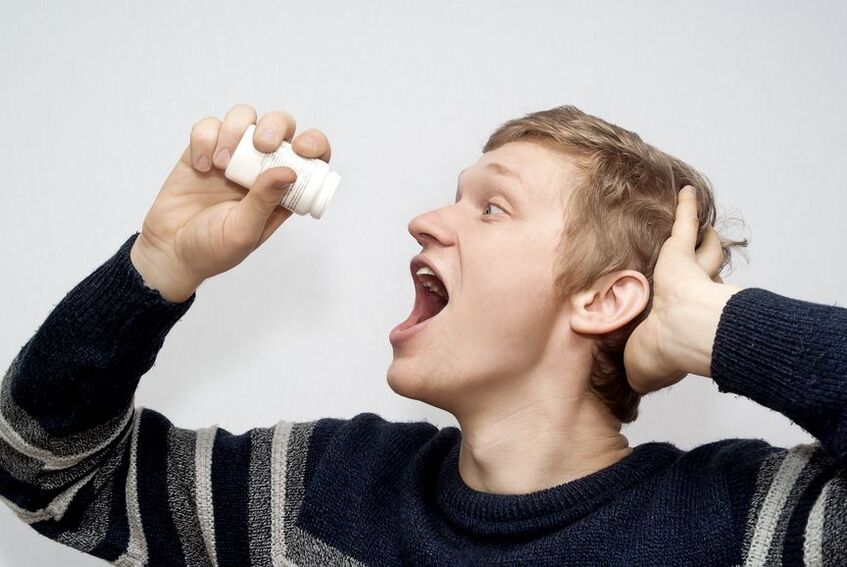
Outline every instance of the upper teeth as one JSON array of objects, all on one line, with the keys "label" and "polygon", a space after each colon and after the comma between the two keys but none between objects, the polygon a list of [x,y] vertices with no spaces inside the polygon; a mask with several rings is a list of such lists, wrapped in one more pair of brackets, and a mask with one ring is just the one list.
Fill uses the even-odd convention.
[{"label": "upper teeth", "polygon": [[[448,299],[446,292],[436,281],[419,277],[419,279],[424,287],[434,292],[444,299]],[[428,275],[438,278],[437,276],[428,266],[423,266],[416,271],[417,276]]]}]

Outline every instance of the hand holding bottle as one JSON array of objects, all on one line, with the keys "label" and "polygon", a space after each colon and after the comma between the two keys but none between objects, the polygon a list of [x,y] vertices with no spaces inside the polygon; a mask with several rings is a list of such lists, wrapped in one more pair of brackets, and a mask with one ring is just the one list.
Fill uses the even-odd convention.
[{"label": "hand holding bottle", "polygon": [[[204,280],[235,267],[270,237],[293,213],[279,204],[288,189],[297,179],[295,171],[287,166],[271,167],[261,172],[249,190],[227,179],[223,172],[248,126],[256,124],[252,142],[258,151],[270,153],[276,151],[284,140],[291,142],[296,127],[295,118],[283,111],[267,112],[258,122],[255,108],[240,103],[229,110],[222,121],[215,117],[206,117],[195,123],[191,130],[190,143],[171,172],[144,219],[142,229],[131,250],[131,261],[148,286],[159,291],[166,300],[173,302],[186,301]],[[327,137],[320,130],[310,129],[300,133],[292,143],[293,152],[305,158],[316,158],[329,163],[331,150]]]}]

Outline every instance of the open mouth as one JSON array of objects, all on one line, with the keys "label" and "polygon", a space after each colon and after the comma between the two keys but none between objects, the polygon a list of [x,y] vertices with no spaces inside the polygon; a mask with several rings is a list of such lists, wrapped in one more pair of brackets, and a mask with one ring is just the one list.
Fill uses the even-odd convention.
[{"label": "open mouth", "polygon": [[[416,290],[416,308],[419,312],[419,318],[418,323],[434,317],[444,309],[449,301],[449,296],[444,285],[438,277],[430,273],[420,273],[419,271],[415,280]],[[420,304],[420,310],[417,309]]]},{"label": "open mouth", "polygon": [[444,284],[432,271],[425,267],[419,267],[413,270],[413,279],[415,286],[415,303],[412,311],[408,318],[398,326],[398,330],[405,330],[437,316],[447,305],[449,301],[449,295]]}]

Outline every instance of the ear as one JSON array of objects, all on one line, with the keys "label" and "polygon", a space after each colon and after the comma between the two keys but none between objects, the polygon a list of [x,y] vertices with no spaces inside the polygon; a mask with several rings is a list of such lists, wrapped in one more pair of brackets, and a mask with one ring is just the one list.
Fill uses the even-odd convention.
[{"label": "ear", "polygon": [[604,334],[615,330],[625,325],[643,312],[649,300],[650,287],[645,275],[632,269],[610,273],[598,279],[590,289],[572,296],[571,303],[570,326],[575,332],[585,334]]}]

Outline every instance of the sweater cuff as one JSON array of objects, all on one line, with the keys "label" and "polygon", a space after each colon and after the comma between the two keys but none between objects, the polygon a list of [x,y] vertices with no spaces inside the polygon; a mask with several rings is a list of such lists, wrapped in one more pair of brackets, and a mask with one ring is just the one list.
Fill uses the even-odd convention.
[{"label": "sweater cuff", "polygon": [[78,329],[83,336],[107,334],[127,337],[127,339],[140,346],[156,344],[158,349],[163,339],[180,318],[186,313],[196,298],[196,292],[183,302],[176,303],[166,300],[159,291],[145,285],[141,275],[132,263],[130,252],[140,233],[136,232],[125,241],[116,253],[67,294],[60,305],[64,305],[71,310],[67,315],[73,315]]},{"label": "sweater cuff", "polygon": [[168,332],[193,304],[196,292],[183,302],[175,303],[165,300],[158,291],[146,286],[131,261],[130,250],[140,233],[136,232],[126,240],[116,253],[71,290],[51,312],[20,353],[20,366],[13,379],[12,394],[16,403],[41,422],[42,426],[56,434],[68,434],[101,424],[124,410],[131,401],[140,376],[152,366]]},{"label": "sweater cuff", "polygon": [[731,297],[722,310],[713,347],[711,373],[720,391],[740,394],[781,413],[826,443],[836,442],[837,431],[833,430],[844,418],[842,414],[847,400],[847,382],[843,373],[847,365],[847,354],[844,347],[844,334],[847,327],[847,309],[790,298],[759,288],[745,288]]}]

